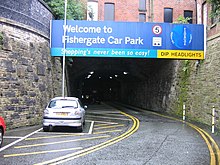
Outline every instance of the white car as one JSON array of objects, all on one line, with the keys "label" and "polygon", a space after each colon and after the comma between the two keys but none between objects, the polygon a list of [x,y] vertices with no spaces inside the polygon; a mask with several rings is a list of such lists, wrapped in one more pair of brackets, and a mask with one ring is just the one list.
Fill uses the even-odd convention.
[{"label": "white car", "polygon": [[43,122],[43,130],[46,131],[51,131],[53,127],[60,126],[66,126],[73,127],[77,127],[78,130],[82,132],[85,122],[85,109],[88,107],[82,105],[81,101],[78,98],[74,97],[56,97],[51,100],[44,111]]}]

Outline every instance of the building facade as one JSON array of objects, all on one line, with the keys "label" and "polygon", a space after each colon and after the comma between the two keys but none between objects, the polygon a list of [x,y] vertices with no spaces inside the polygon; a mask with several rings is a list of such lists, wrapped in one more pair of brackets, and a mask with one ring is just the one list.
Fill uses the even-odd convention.
[{"label": "building facade", "polygon": [[113,21],[128,21],[139,22],[137,21],[144,22],[167,22],[171,23],[176,22],[179,17],[182,16],[191,18],[188,23],[199,24],[203,24],[207,26],[208,32],[208,37],[215,35],[220,31],[219,23],[219,19],[209,17],[212,10],[212,6],[205,0],[190,0],[186,1],[182,0],[171,0],[173,1],[167,0],[128,0],[88,0],[88,14],[87,16],[88,20],[100,21],[104,21],[108,20]]},{"label": "building facade", "polygon": [[[214,105],[216,109],[220,109],[219,85],[220,75],[220,60],[219,56],[220,46],[220,24],[219,17],[217,18],[210,17],[213,6],[209,4],[207,0],[191,0],[187,1],[181,0],[127,0],[88,0],[88,6],[90,6],[90,15],[94,19],[89,19],[87,20],[102,21],[110,20],[115,21],[152,22],[169,22],[171,23],[176,22],[179,16],[190,17],[191,19],[189,23],[196,24],[204,24],[207,30],[206,55],[205,60],[200,61],[196,60],[188,60],[187,67],[189,73],[186,77],[182,77],[183,67],[186,67],[185,61],[179,60],[173,61],[174,65],[170,67],[172,68],[176,67],[173,85],[168,100],[171,102],[167,103],[167,112],[171,114],[178,115],[178,109],[181,115],[182,105],[180,100],[183,99],[183,93],[186,98],[185,102],[187,109],[187,118],[209,125],[211,125],[211,118],[210,113]],[[216,127],[220,129],[220,121],[217,117],[216,123]],[[145,89],[132,86],[132,90],[134,87],[134,92],[139,89],[147,91]],[[187,82],[186,84],[181,86],[182,82]],[[215,115],[220,117],[220,112]],[[158,100],[158,97],[153,101]],[[165,74],[161,74],[162,77]],[[146,105],[147,108],[150,105]]]},{"label": "building facade", "polygon": [[147,22],[175,22],[180,15],[187,17],[191,17],[190,23],[196,23],[196,18],[197,2],[194,0],[185,1],[181,0],[175,0],[171,1],[167,0],[159,1],[161,0],[135,0],[137,1],[131,0],[89,0],[88,3],[88,8],[93,10],[94,14],[94,20],[98,20],[103,21],[103,20],[124,21],[131,21],[138,22],[136,21]]}]

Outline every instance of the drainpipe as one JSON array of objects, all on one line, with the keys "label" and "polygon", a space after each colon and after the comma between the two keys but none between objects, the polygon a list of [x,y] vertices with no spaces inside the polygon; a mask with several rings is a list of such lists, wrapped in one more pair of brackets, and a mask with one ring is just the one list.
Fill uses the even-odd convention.
[{"label": "drainpipe", "polygon": [[153,0],[151,0],[151,21],[154,22],[154,9]]},{"label": "drainpipe", "polygon": [[196,12],[195,10],[196,14],[195,12],[196,17],[196,21],[195,19],[197,25],[197,0],[195,0],[195,8]]},{"label": "drainpipe", "polygon": [[151,3],[150,5],[151,0],[148,0],[148,22],[151,22]]},{"label": "drainpipe", "polygon": [[148,14],[149,12],[148,16],[148,20],[149,22],[153,22],[154,17],[153,19],[154,15],[153,10],[153,0],[148,0]]}]

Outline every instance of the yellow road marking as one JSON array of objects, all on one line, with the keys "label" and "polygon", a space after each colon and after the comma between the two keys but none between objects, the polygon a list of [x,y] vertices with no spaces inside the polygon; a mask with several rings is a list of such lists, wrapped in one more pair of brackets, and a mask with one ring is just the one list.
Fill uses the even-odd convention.
[{"label": "yellow road marking", "polygon": [[67,161],[72,160],[79,157],[83,156],[101,149],[114,144],[126,138],[136,132],[140,125],[139,120],[136,118],[132,116],[122,112],[121,113],[130,118],[133,122],[133,124],[131,128],[126,132],[108,141],[102,143],[95,146],[90,147],[86,149],[82,150],[81,151],[70,154],[47,161],[41,163],[35,164],[38,165],[42,165],[51,164],[55,165],[56,164],[60,164]]},{"label": "yellow road marking", "polygon": [[120,124],[118,125],[114,125],[102,127],[94,128],[94,130],[97,130],[109,128],[122,127],[124,126],[124,124]]},{"label": "yellow road marking", "polygon": [[[217,164],[220,165],[220,152],[219,148],[217,144],[211,136],[205,131],[198,127],[194,125],[192,127],[194,126],[195,128],[196,129],[197,129],[203,133],[204,136],[204,134],[209,138],[207,139],[206,137],[205,137],[207,140],[207,143],[209,144],[207,144],[210,151],[211,158],[213,155],[213,160],[212,158],[210,164],[212,165],[213,163],[213,165]],[[213,145],[216,151],[216,154],[218,159],[217,163],[216,160],[215,153],[212,147]],[[209,143],[208,139],[212,142],[211,143],[211,144]],[[190,124],[189,122],[188,124]]]},{"label": "yellow road marking", "polygon": [[216,165],[215,155],[211,145],[208,140],[202,132],[198,127],[192,124],[188,123],[187,122],[188,125],[198,131],[202,137],[205,141],[208,147],[210,154],[211,158],[210,161],[210,165]]},{"label": "yellow road marking", "polygon": [[[182,121],[182,120],[174,118],[175,117],[172,117],[164,115],[154,112],[149,112],[158,116],[159,116],[167,118],[178,121],[182,122],[195,129],[202,137],[206,143],[208,147],[210,154],[211,159],[210,160],[210,165],[216,165],[216,160],[215,154],[213,150],[212,146],[209,141],[209,140],[212,142],[214,146],[218,156],[218,159],[220,159],[220,153],[219,148],[215,141],[213,139],[207,132],[200,128],[190,123]],[[218,163],[217,164],[220,165],[220,160],[218,160]],[[208,137],[209,139],[208,141]]]},{"label": "yellow road marking", "polygon": [[33,144],[31,145],[17,146],[13,148],[18,148],[16,149],[21,148],[27,148],[32,147],[43,146],[56,144],[65,143],[73,142],[78,141],[90,140],[95,139],[106,138],[111,137],[109,135],[107,136],[101,136],[95,137],[85,138],[70,140],[65,141],[61,141],[55,142],[47,143]]},{"label": "yellow road marking", "polygon": [[201,129],[202,132],[206,134],[206,137],[207,135],[214,146],[216,150],[216,152],[218,159],[218,163],[216,164],[220,165],[220,150],[218,146],[218,145],[209,134],[200,128],[198,129]]},{"label": "yellow road marking", "polygon": [[121,111],[107,111],[103,110],[105,111],[95,111],[89,113],[91,114],[121,114]]},{"label": "yellow road marking", "polygon": [[112,130],[108,131],[98,132],[92,133],[95,134],[102,134],[114,132],[121,132],[123,130]]},{"label": "yellow road marking", "polygon": [[31,140],[37,140],[42,139],[55,138],[67,137],[71,136],[75,137],[73,136],[80,136],[82,135],[72,134],[67,134],[65,135],[50,136],[43,136],[34,138],[30,138],[24,139],[28,141]]},{"label": "yellow road marking", "polygon": [[92,116],[93,118],[93,116],[98,117],[103,117],[101,116],[108,117],[113,117],[111,116],[116,117],[124,117],[124,115],[118,114],[102,114],[98,113],[100,114],[96,113],[98,114],[91,114],[87,115],[88,117]]},{"label": "yellow road marking", "polygon": [[71,133],[63,132],[38,132],[35,134],[44,134],[51,135],[49,134],[56,135],[77,135],[82,136],[80,135],[84,135],[87,133],[73,133],[69,132]]},{"label": "yellow road marking", "polygon": [[114,123],[112,124],[95,124],[94,128],[95,127],[104,126],[110,125],[114,125],[119,123]]},{"label": "yellow road marking", "polygon": [[[131,121],[131,119],[125,118],[119,118],[111,117],[99,116],[94,116],[94,117],[99,118],[103,119],[101,118],[106,119],[118,120]],[[89,117],[94,118],[92,116]]]},{"label": "yellow road marking", "polygon": [[112,124],[117,124],[119,123],[111,122],[102,121],[92,120],[85,120],[89,122],[95,121],[93,122],[97,123],[101,123]]},{"label": "yellow road marking", "polygon": [[77,150],[84,149],[82,147],[78,147],[76,148],[72,148],[64,149],[56,150],[42,151],[34,152],[26,153],[12,154],[4,155],[5,158],[12,157],[21,156],[34,155],[41,154],[50,153],[59,152],[68,151]]}]

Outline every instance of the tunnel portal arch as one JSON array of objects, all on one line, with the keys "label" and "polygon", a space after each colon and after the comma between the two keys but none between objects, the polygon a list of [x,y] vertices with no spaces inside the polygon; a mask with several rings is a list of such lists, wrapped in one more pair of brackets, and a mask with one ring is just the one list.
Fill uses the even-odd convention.
[{"label": "tunnel portal arch", "polygon": [[86,95],[90,95],[90,97],[95,97],[102,101],[116,101],[121,102],[143,108],[159,111],[165,111],[169,102],[169,98],[172,91],[171,90],[172,85],[175,78],[175,70],[178,62],[177,60],[155,59],[142,59],[120,58],[73,58],[68,66],[68,77],[69,95],[74,96],[86,98]]}]

